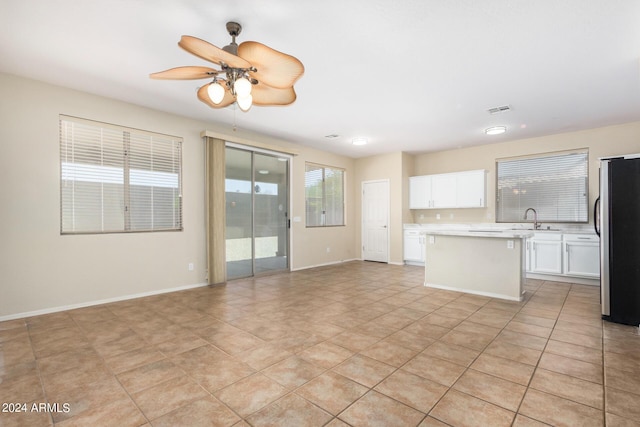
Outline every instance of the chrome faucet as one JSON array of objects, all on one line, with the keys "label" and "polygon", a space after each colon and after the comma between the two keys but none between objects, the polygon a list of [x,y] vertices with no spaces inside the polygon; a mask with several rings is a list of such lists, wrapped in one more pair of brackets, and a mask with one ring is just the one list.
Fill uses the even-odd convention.
[{"label": "chrome faucet", "polygon": [[534,229],[536,229],[536,230],[540,228],[540,224],[538,222],[537,215],[537,211],[533,208],[528,208],[525,212],[524,216],[524,220],[527,220],[528,213],[529,211],[533,211],[534,217]]}]

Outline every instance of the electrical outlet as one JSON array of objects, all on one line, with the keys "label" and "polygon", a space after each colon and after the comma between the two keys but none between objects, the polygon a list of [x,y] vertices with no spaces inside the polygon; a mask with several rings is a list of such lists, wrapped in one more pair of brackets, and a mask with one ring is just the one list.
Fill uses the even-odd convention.
[{"label": "electrical outlet", "polygon": [[440,214],[436,214],[436,219],[439,220],[440,220],[441,216]]},{"label": "electrical outlet", "polygon": [[331,248],[329,247],[327,247],[326,250],[327,253],[330,253],[331,252]]},{"label": "electrical outlet", "polygon": [[190,271],[194,271],[194,263],[189,263],[188,266],[188,270]]},{"label": "electrical outlet", "polygon": [[507,240],[507,248],[509,249],[513,249],[514,247],[514,241],[512,240]]},{"label": "electrical outlet", "polygon": [[429,237],[429,242],[430,244],[434,244],[435,242],[435,236],[431,235]]}]

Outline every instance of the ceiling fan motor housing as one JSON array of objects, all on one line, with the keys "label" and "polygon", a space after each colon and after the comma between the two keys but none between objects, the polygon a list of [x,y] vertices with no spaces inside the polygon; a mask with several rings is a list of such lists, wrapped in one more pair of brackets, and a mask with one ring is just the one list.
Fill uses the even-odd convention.
[{"label": "ceiling fan motor housing", "polygon": [[226,27],[229,34],[232,38],[232,42],[228,45],[224,46],[222,49],[229,53],[237,55],[238,50],[238,46],[235,39],[242,31],[242,27],[238,22],[227,22]]}]

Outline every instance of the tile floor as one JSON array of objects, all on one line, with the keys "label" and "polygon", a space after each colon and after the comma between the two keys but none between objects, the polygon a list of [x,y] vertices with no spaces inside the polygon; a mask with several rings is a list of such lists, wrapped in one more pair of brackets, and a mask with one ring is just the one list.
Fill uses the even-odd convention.
[{"label": "tile floor", "polygon": [[225,286],[202,288],[0,323],[0,425],[121,426],[195,426],[199,425],[274,426],[510,426],[640,426],[640,338],[634,328],[600,321],[598,288],[553,282],[529,281],[525,301],[518,303],[422,287],[423,268],[360,262],[258,278],[235,281]]}]

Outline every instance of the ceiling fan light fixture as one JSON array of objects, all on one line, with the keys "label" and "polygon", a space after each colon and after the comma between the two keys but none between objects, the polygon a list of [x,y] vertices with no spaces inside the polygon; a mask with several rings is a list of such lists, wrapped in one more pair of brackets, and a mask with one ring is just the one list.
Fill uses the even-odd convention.
[{"label": "ceiling fan light fixture", "polygon": [[251,108],[253,99],[251,95],[250,94],[246,96],[237,96],[236,100],[238,105],[240,109],[244,112],[248,111]]},{"label": "ceiling fan light fixture", "polygon": [[225,90],[223,86],[218,82],[214,82],[208,85],[207,90],[209,97],[214,104],[220,104],[225,96]]},{"label": "ceiling fan light fixture", "polygon": [[243,77],[237,79],[234,83],[234,90],[238,98],[242,97],[246,97],[251,94],[252,84],[247,78]]},{"label": "ceiling fan light fixture", "polygon": [[490,135],[497,135],[502,134],[506,132],[506,126],[495,126],[493,127],[492,127],[485,129],[485,134]]}]

